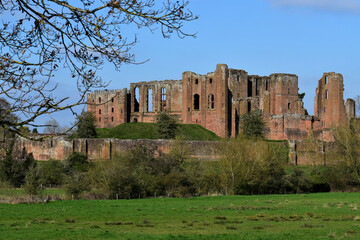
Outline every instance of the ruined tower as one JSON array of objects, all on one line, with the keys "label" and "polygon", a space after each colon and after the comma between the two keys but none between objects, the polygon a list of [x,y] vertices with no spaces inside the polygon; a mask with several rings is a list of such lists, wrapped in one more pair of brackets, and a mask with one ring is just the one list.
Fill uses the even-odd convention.
[{"label": "ruined tower", "polygon": [[320,119],[321,125],[323,132],[323,140],[331,141],[333,139],[332,135],[330,131],[332,127],[335,127],[343,124],[347,124],[348,120],[346,116],[345,106],[343,98],[344,85],[343,84],[343,76],[340,74],[332,72],[328,73],[324,73],[322,78],[318,82],[318,86],[316,90],[316,94],[314,104],[314,116]]},{"label": "ruined tower", "polygon": [[191,72],[184,72],[182,81],[183,85],[182,104],[183,102],[182,111],[182,119],[183,123],[199,124],[208,129],[214,132],[221,137],[228,137],[229,133],[229,127],[228,114],[229,110],[228,91],[228,67],[224,64],[218,64],[216,68],[215,72],[209,73],[205,75],[202,75]]},{"label": "ruined tower", "polygon": [[111,128],[116,126],[120,124],[128,122],[128,101],[127,88],[120,90],[110,90],[96,91],[92,93],[87,94],[87,112],[93,112],[97,120],[97,127],[104,128]]}]

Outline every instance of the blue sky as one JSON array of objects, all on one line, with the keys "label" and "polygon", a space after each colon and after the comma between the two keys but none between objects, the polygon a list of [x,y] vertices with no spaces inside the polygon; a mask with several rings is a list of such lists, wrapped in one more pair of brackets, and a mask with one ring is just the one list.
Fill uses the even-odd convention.
[{"label": "blue sky", "polygon": [[[273,73],[292,73],[299,76],[299,92],[307,92],[304,101],[309,113],[313,115],[313,104],[317,83],[324,72],[335,72],[342,73],[344,77],[345,91],[344,98],[353,98],[360,93],[360,44],[360,0],[224,0],[220,1],[212,0],[190,0],[189,8],[199,16],[198,20],[185,24],[184,30],[191,33],[197,32],[197,38],[178,39],[175,35],[169,39],[163,39],[159,31],[151,33],[144,28],[137,32],[138,44],[133,48],[136,58],[139,62],[149,59],[146,63],[138,65],[123,65],[120,72],[116,71],[111,64],[106,64],[100,73],[105,81],[112,80],[107,89],[128,88],[131,82],[172,79],[181,79],[182,73],[187,70],[202,74],[214,71],[217,63],[225,63],[231,68],[246,70],[249,74],[266,75]],[[56,79],[59,83],[58,94],[62,96],[72,96],[76,94],[75,84],[70,77],[68,72],[59,72]],[[70,112],[65,112],[51,116],[63,125],[68,125],[75,120]],[[50,117],[45,116],[38,120],[40,124]]]}]

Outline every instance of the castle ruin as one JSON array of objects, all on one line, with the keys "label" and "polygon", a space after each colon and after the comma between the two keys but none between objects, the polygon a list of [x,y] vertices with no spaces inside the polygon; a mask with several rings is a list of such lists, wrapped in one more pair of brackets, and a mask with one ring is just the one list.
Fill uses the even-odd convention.
[{"label": "castle ruin", "polygon": [[331,127],[343,124],[348,124],[350,119],[355,117],[355,100],[349,99],[344,103],[343,94],[344,88],[342,75],[334,72],[324,73],[318,83],[314,105],[314,115],[308,115],[298,91],[298,76],[291,74],[273,74],[266,76],[248,75],[247,71],[228,68],[226,64],[218,64],[214,72],[202,75],[187,71],[182,74],[182,80],[172,80],[130,83],[130,89],[96,91],[87,95],[87,111],[95,113],[98,128],[111,128],[123,123],[132,122],[155,122],[157,113],[164,111],[177,116],[182,123],[198,124],[222,137],[236,137],[240,132],[240,116],[256,109],[261,109],[266,123],[266,138],[276,140],[304,140],[311,135],[321,141],[332,141]]}]

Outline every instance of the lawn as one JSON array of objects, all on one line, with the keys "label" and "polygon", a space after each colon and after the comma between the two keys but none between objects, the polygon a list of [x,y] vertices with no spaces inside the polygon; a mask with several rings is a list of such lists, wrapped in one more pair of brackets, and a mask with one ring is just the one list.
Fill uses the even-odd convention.
[{"label": "lawn", "polygon": [[241,196],[222,196],[181,199],[166,198],[125,200],[100,200],[58,201],[45,204],[0,204],[0,239],[7,239],[242,239],[246,240],[265,239],[281,240],[296,239],[360,239],[360,193],[326,193],[324,194],[287,195]]}]

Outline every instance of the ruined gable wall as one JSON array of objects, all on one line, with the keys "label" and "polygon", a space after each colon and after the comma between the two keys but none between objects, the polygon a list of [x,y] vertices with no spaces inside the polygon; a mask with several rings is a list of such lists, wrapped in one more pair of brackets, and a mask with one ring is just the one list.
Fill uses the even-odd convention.
[{"label": "ruined gable wall", "polygon": [[[148,122],[152,123],[156,121],[156,115],[160,112],[165,111],[180,118],[181,117],[182,101],[182,82],[179,80],[167,80],[163,81],[156,81],[135,83],[131,83],[130,88],[130,93],[131,97],[130,106],[131,111],[130,118],[130,122]],[[136,96],[136,89],[138,89],[139,96]]]}]

